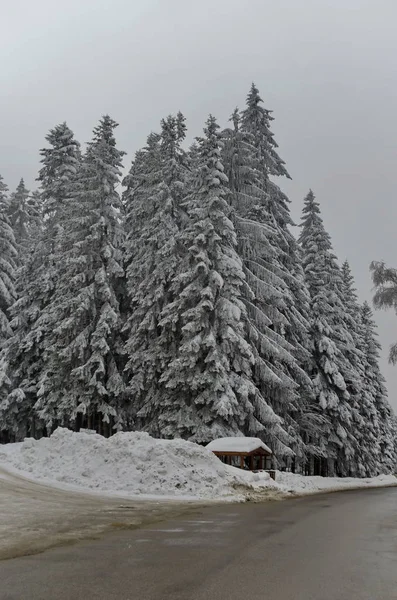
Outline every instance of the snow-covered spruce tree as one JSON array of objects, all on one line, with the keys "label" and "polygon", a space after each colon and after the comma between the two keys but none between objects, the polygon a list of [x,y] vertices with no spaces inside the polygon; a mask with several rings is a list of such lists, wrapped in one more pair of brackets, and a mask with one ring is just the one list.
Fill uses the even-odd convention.
[{"label": "snow-covered spruce tree", "polygon": [[172,322],[180,336],[176,357],[164,371],[161,380],[169,391],[167,402],[158,417],[161,431],[166,436],[180,436],[202,443],[220,436],[239,434],[255,435],[265,433],[276,435],[283,432],[279,420],[253,383],[252,374],[254,356],[250,346],[245,339],[246,310],[242,298],[245,280],[241,261],[237,253],[237,242],[233,222],[229,219],[230,209],[227,200],[227,180],[221,160],[221,139],[215,119],[210,115],[205,130],[205,137],[198,140],[199,144],[197,160],[198,172],[194,174],[193,190],[183,203],[190,220],[182,233],[184,245],[187,251],[173,282],[174,302],[166,306],[161,324]]},{"label": "snow-covered spruce tree", "polygon": [[11,225],[13,228],[15,240],[19,244],[28,237],[28,229],[30,220],[30,216],[28,206],[28,200],[30,191],[26,188],[23,177],[17,186],[16,191],[12,193],[8,205],[8,214]]},{"label": "snow-covered spruce tree", "polygon": [[167,393],[160,381],[161,375],[175,355],[176,351],[172,320],[167,324],[160,324],[162,312],[173,299],[171,283],[178,269],[183,250],[180,244],[179,235],[182,217],[181,202],[184,196],[187,171],[185,154],[181,148],[185,134],[184,117],[179,113],[176,118],[171,116],[161,122],[161,135],[151,134],[144,149],[138,152],[129,174],[125,180],[127,187],[124,197],[126,209],[126,229],[125,258],[129,304],[127,321],[124,331],[127,337],[125,348],[127,359],[125,370],[130,398],[128,413],[135,426],[140,427],[157,436],[164,435],[158,418],[167,399]]},{"label": "snow-covered spruce tree", "polygon": [[357,466],[357,473],[361,476],[378,476],[381,457],[378,414],[375,405],[375,398],[367,356],[368,350],[367,334],[362,319],[362,308],[359,303],[354,281],[348,261],[345,261],[342,266],[342,286],[340,290],[344,309],[343,318],[353,342],[345,346],[345,353],[351,365],[354,376],[350,378],[346,377],[347,387],[350,393],[351,399],[358,411],[360,418],[356,426],[356,432],[355,436],[358,442],[358,446],[356,458]]},{"label": "snow-covered spruce tree", "polygon": [[[255,326],[267,338],[272,331],[278,338],[277,343],[289,351],[282,356],[273,351],[273,356],[266,355],[267,362],[271,365],[278,378],[270,388],[266,385],[269,400],[276,412],[285,419],[297,459],[301,464],[306,455],[320,453],[314,442],[313,430],[321,429],[321,420],[313,403],[312,385],[307,373],[310,361],[310,343],[307,333],[309,326],[309,298],[303,275],[300,249],[290,229],[293,224],[289,210],[289,200],[272,180],[272,176],[289,176],[284,163],[277,153],[277,145],[270,129],[271,113],[263,107],[257,88],[252,85],[247,101],[247,106],[240,116],[236,110],[233,116],[234,130],[227,130],[229,141],[229,159],[225,160],[231,189],[235,198],[237,216],[249,220],[239,238],[243,240],[240,253],[243,257],[248,281],[256,293],[256,304],[262,303],[262,311],[267,317],[267,327],[263,330],[256,319]],[[258,226],[270,228],[272,232],[258,237],[255,232]],[[236,177],[232,172],[240,169],[240,175]]]},{"label": "snow-covered spruce tree", "polygon": [[271,115],[272,111],[268,110],[261,106],[262,101],[257,88],[253,82],[247,98],[246,107],[242,114],[242,125],[244,130],[251,133],[254,138],[253,142],[261,166],[266,172],[268,176],[285,176],[290,178],[284,162],[279,156],[277,150],[278,146],[270,129],[270,124],[274,119]]},{"label": "snow-covered spruce tree", "polygon": [[29,229],[29,237],[34,243],[40,236],[42,231],[43,215],[43,199],[42,194],[40,189],[36,189],[30,193],[28,200],[29,209],[31,214]]},{"label": "snow-covered spruce tree", "polygon": [[191,172],[193,173],[197,172],[200,166],[200,149],[196,139],[194,140],[192,144],[190,146],[187,154],[188,164]]},{"label": "snow-covered spruce tree", "polygon": [[30,250],[30,245],[37,234],[41,219],[39,201],[37,194],[31,194],[26,187],[23,179],[21,179],[15,192],[11,194],[10,201],[8,205],[8,214],[14,233],[15,240],[17,244],[19,255],[18,263],[21,265],[29,254]]},{"label": "snow-covered spruce tree", "polygon": [[43,291],[39,284],[37,276],[42,264],[43,255],[34,247],[32,254],[28,256],[18,271],[18,276],[16,284],[17,299],[11,308],[13,334],[7,347],[9,375],[11,382],[10,392],[3,406],[3,418],[9,423],[9,430],[16,442],[27,436],[35,436],[40,433],[40,426],[35,416],[33,408],[37,398],[37,383],[41,372],[44,348],[42,335],[36,324],[41,317],[41,300]]},{"label": "snow-covered spruce tree", "polygon": [[361,308],[361,320],[363,331],[363,346],[365,354],[366,363],[365,376],[365,386],[373,401],[377,415],[378,428],[377,432],[378,436],[377,440],[380,450],[378,461],[378,472],[385,473],[395,472],[397,463],[396,446],[396,435],[397,433],[395,416],[388,401],[385,380],[380,370],[379,363],[379,359],[381,346],[377,338],[376,325],[373,319],[372,310],[366,301]]},{"label": "snow-covered spruce tree", "polygon": [[48,312],[48,307],[54,292],[59,268],[56,241],[60,236],[65,220],[65,209],[77,171],[80,160],[79,144],[66,124],[62,123],[51,130],[46,138],[50,146],[41,150],[42,164],[38,179],[41,185],[39,198],[36,192],[36,205],[41,201],[43,218],[40,229],[34,232],[34,222],[30,226],[29,231],[35,243],[30,243],[29,252],[19,272],[17,289],[18,299],[12,310],[14,317],[13,323],[14,334],[9,346],[9,359],[13,382],[13,388],[8,400],[8,408],[11,414],[16,414],[14,433],[17,437],[27,435],[40,435],[43,426],[33,408],[37,400],[38,382],[44,371],[43,361],[45,349],[52,327]]},{"label": "snow-covered spruce tree", "polygon": [[0,174],[0,349],[3,345],[4,341],[8,339],[12,333],[10,325],[10,307],[15,299],[15,286],[17,250],[12,228],[7,214],[9,203],[7,194],[8,190]]},{"label": "snow-covered spruce tree", "polygon": [[55,246],[55,238],[60,231],[66,215],[66,209],[70,194],[71,185],[75,180],[81,160],[80,143],[74,139],[74,135],[67,123],[63,122],[51,129],[46,137],[49,147],[40,150],[42,167],[37,178],[40,182],[43,205],[43,213],[45,221],[45,238],[49,241],[51,252]]},{"label": "snow-covered spruce tree", "polygon": [[46,346],[44,374],[41,378],[36,410],[49,429],[59,424],[78,428],[83,425],[108,434],[110,428],[121,429],[123,421],[122,407],[124,388],[120,367],[121,342],[120,337],[121,322],[118,293],[119,285],[123,276],[122,259],[123,230],[122,223],[122,204],[117,190],[123,153],[116,148],[114,130],[117,125],[109,116],[104,116],[94,130],[93,140],[89,143],[70,196],[65,208],[65,220],[55,257],[57,269],[56,284],[47,312],[52,331]]},{"label": "snow-covered spruce tree", "polygon": [[[283,399],[284,405],[291,406],[291,401],[295,396],[297,386],[289,377],[285,377],[286,365],[294,362],[291,345],[274,330],[274,315],[278,309],[281,296],[278,287],[284,287],[281,279],[275,276],[272,268],[277,259],[277,254],[271,243],[276,234],[275,229],[266,223],[266,218],[260,218],[260,214],[266,203],[267,195],[261,185],[261,177],[253,135],[241,130],[239,113],[236,109],[231,118],[232,126],[222,132],[223,146],[222,158],[224,162],[230,193],[228,197],[231,207],[231,215],[237,234],[238,254],[242,258],[246,281],[242,290],[247,313],[247,338],[252,347],[255,359],[254,377],[257,386],[279,415],[285,418],[287,411],[272,403],[276,394]],[[271,445],[278,456],[292,454],[288,446],[295,445],[295,452],[302,446],[300,435],[289,424],[284,425],[289,431],[289,435],[285,432],[277,439],[270,439],[269,433],[265,433],[267,443]]]},{"label": "snow-covered spruce tree", "polygon": [[[129,427],[136,427],[136,415],[143,403],[148,386],[148,381],[152,381],[154,386],[155,371],[152,367],[153,362],[144,359],[147,354],[147,348],[154,336],[149,335],[140,340],[141,322],[136,319],[137,311],[142,309],[141,300],[145,302],[145,294],[140,295],[139,290],[143,281],[147,281],[152,263],[147,264],[147,240],[156,241],[150,238],[149,224],[153,214],[153,201],[158,195],[161,183],[161,164],[159,146],[160,135],[152,133],[148,137],[146,146],[137,152],[128,174],[123,181],[123,185],[127,187],[123,194],[123,199],[125,215],[124,267],[125,271],[127,300],[125,309],[123,333],[126,341],[124,350],[126,358],[125,373],[129,400],[126,410]],[[143,323],[142,332],[146,326],[150,330],[150,318],[147,326]]]},{"label": "snow-covered spruce tree", "polygon": [[350,388],[354,392],[352,381],[358,377],[353,365],[349,361],[346,351],[348,345],[353,346],[353,341],[346,328],[344,317],[345,308],[342,302],[340,292],[343,286],[342,275],[333,252],[330,237],[324,228],[319,206],[311,190],[306,197],[304,203],[300,241],[304,253],[303,266],[311,300],[311,311],[312,321],[310,330],[313,346],[313,369],[312,373],[317,401],[320,407],[329,420],[329,424],[325,431],[324,450],[328,458],[329,474],[337,473],[341,475],[357,474],[357,429],[362,422],[355,402],[348,390],[347,382],[350,381]]},{"label": "snow-covered spruce tree", "polygon": [[11,383],[8,376],[8,367],[7,344],[12,335],[12,331],[10,323],[10,308],[14,301],[16,296],[15,287],[17,252],[13,231],[9,221],[8,214],[9,199],[8,198],[8,189],[0,175],[0,442],[9,440],[10,422],[6,417],[6,400]]}]

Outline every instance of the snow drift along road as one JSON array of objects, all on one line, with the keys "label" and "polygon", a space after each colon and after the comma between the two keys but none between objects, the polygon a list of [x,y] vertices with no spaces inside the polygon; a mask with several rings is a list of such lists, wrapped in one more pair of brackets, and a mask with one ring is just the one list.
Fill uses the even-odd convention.
[{"label": "snow drift along road", "polygon": [[27,476],[46,483],[66,484],[80,488],[131,496],[163,496],[208,499],[215,499],[236,494],[235,488],[260,481],[263,486],[275,487],[267,474],[256,475],[226,466],[210,451],[196,444],[182,440],[157,440],[142,432],[118,433],[108,439],[96,434],[76,433],[59,427],[50,438],[43,438],[38,441],[30,438],[21,443],[0,446],[0,466],[13,468]]},{"label": "snow drift along road", "polygon": [[157,440],[142,432],[119,433],[107,439],[99,435],[84,432],[76,433],[59,427],[51,437],[39,440],[27,439],[21,443],[0,446],[0,467],[14,471],[34,480],[65,489],[77,489],[81,491],[94,491],[105,496],[114,495],[124,497],[190,499],[213,500],[225,499],[238,500],[248,497],[261,499],[296,494],[307,494],[325,490],[352,489],[360,487],[377,487],[397,484],[397,479],[392,475],[369,479],[346,479],[307,477],[277,472],[276,483],[265,473],[254,474],[225,465],[209,450],[196,444],[182,440]]}]

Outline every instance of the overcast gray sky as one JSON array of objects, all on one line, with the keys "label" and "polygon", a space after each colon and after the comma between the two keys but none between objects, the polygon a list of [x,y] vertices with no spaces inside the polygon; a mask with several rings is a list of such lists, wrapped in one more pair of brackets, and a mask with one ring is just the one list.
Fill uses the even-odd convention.
[{"label": "overcast gray sky", "polygon": [[[368,266],[372,259],[383,259],[397,267],[396,243],[397,73],[397,0],[67,0],[4,0],[2,7],[2,32],[0,38],[0,172],[12,189],[22,175],[29,187],[34,187],[39,158],[38,151],[49,128],[66,119],[80,141],[86,142],[101,114],[108,113],[121,124],[118,130],[119,147],[127,151],[126,165],[163,116],[180,109],[187,116],[190,138],[199,134],[208,112],[215,114],[223,126],[235,106],[243,106],[251,81],[255,81],[268,108],[273,109],[275,118],[273,129],[293,180],[281,184],[292,200],[292,215],[298,221],[304,195],[311,186],[322,206],[325,225],[332,237],[337,256],[350,260],[361,298],[371,300],[371,283]],[[383,349],[382,367],[388,381],[390,400],[397,410],[397,369],[386,364],[388,346],[397,339],[397,317],[391,313],[376,313]]]}]

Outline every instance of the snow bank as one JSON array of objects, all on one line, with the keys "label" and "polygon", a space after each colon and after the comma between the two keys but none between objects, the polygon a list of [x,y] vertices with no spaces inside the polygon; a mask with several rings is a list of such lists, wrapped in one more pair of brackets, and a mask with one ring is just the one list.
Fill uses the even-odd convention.
[{"label": "snow bank", "polygon": [[183,440],[157,440],[142,432],[119,433],[108,439],[96,434],[82,432],[76,433],[59,427],[51,437],[39,440],[27,439],[21,443],[0,446],[0,467],[11,470],[34,480],[62,488],[75,489],[125,497],[217,500],[223,499],[240,500],[247,498],[258,499],[308,494],[329,490],[377,487],[397,484],[395,476],[383,476],[372,479],[344,479],[301,476],[277,472],[275,482],[264,472],[252,473],[225,465],[208,449]]},{"label": "snow bank", "polygon": [[276,471],[276,480],[278,485],[286,491],[296,495],[307,495],[322,492],[340,491],[344,490],[396,486],[397,484],[397,478],[393,475],[381,475],[377,477],[361,479],[359,478],[344,478],[313,476],[311,477]]},{"label": "snow bank", "polygon": [[[152,496],[211,499],[236,495],[236,487],[249,486],[251,480],[256,481],[256,475],[224,465],[211,451],[196,444],[182,440],[157,440],[142,432],[118,433],[108,439],[96,434],[82,432],[76,433],[59,427],[50,438],[43,438],[39,441],[30,438],[21,443],[0,446],[0,465],[5,468],[10,467],[33,479],[47,483],[67,484],[76,488],[121,494],[128,496]],[[262,486],[271,485],[271,480],[267,474],[262,474]]]}]

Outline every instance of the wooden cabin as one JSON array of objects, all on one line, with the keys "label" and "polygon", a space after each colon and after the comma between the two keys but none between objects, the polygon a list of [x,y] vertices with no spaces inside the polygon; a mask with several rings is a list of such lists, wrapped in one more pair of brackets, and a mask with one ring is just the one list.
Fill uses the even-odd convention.
[{"label": "wooden cabin", "polygon": [[209,443],[206,447],[210,450],[223,462],[229,465],[252,471],[265,470],[274,478],[274,472],[271,471],[271,462],[272,452],[269,447],[264,444],[259,438],[245,437],[231,437],[227,438],[218,438]]}]

